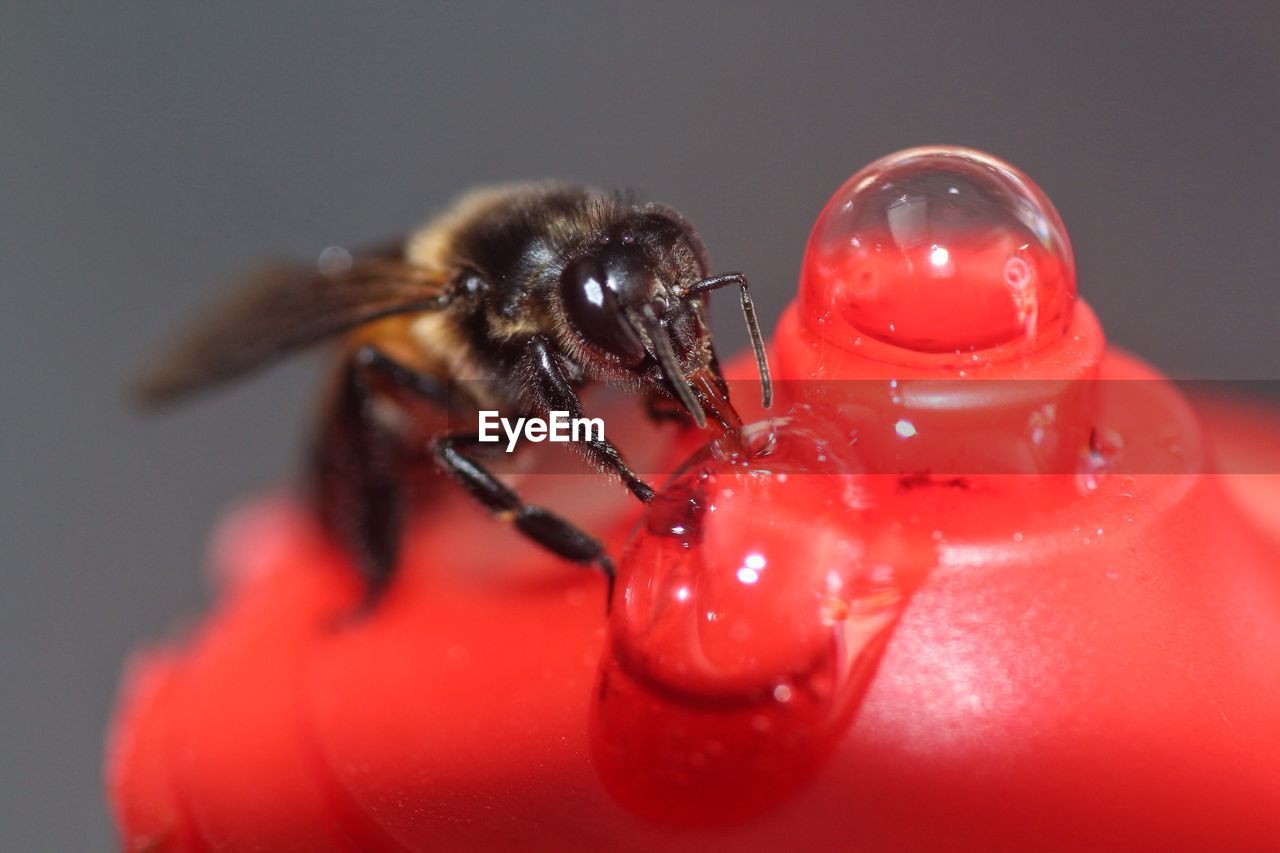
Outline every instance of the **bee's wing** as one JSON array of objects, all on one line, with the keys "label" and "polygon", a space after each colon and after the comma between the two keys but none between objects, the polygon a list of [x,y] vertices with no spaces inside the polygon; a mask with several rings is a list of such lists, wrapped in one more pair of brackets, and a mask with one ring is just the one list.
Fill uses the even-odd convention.
[{"label": "bee's wing", "polygon": [[236,291],[201,314],[183,336],[156,357],[135,386],[136,398],[144,405],[164,404],[260,368],[294,351],[376,319],[396,314],[436,310],[447,302],[445,279],[397,259],[379,257],[355,261],[348,271],[325,275],[312,267],[281,265],[269,266],[245,281]]}]

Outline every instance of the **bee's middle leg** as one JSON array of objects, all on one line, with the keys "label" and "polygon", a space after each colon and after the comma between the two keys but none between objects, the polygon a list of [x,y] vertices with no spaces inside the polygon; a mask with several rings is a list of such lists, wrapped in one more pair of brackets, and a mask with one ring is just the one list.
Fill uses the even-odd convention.
[{"label": "bee's middle leg", "polygon": [[567,521],[541,507],[525,503],[514,490],[504,484],[488,470],[461,451],[479,444],[478,436],[471,434],[454,434],[438,438],[434,445],[437,460],[471,495],[497,517],[511,521],[520,533],[538,545],[559,556],[581,565],[597,565],[606,576],[608,601],[612,601],[615,567],[601,542]]}]

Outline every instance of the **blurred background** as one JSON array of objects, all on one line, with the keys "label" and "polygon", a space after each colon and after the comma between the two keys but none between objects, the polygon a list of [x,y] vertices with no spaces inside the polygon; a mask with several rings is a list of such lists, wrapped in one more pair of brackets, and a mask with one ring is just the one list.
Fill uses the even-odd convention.
[{"label": "blurred background", "polygon": [[[329,244],[356,244],[402,233],[471,184],[549,175],[633,188],[682,209],[703,232],[718,268],[749,271],[769,326],[792,293],[808,225],[833,189],[864,163],[904,146],[949,142],[990,150],[1026,170],[1054,199],[1075,241],[1082,295],[1096,308],[1111,338],[1180,377],[1276,378],[1280,300],[1274,257],[1280,214],[1280,7],[1273,2],[1210,4],[1076,4],[1057,14],[1030,3],[738,3],[396,5],[373,11],[351,4],[6,4],[0,15],[0,234],[4,298],[0,318],[0,539],[4,563],[0,647],[0,846],[9,850],[96,850],[113,844],[101,783],[101,743],[127,651],[190,621],[208,601],[202,568],[211,524],[235,501],[288,479],[297,457],[319,366],[305,359],[161,419],[136,417],[121,403],[120,384],[160,335],[263,253],[313,257]],[[727,350],[744,341],[733,299],[717,303],[716,329]]]}]

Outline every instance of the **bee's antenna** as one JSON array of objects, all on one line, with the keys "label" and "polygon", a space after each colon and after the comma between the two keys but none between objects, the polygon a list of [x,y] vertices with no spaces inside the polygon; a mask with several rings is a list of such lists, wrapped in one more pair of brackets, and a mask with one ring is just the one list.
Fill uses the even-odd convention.
[{"label": "bee's antenna", "polygon": [[767,409],[771,407],[773,395],[771,376],[762,335],[750,293],[748,280],[741,273],[732,273],[704,279],[690,287],[685,295],[691,297],[707,293],[725,286],[736,284],[740,285],[741,305],[757,363],[762,389],[762,406]]},{"label": "bee's antenna", "polygon": [[652,351],[665,378],[684,407],[700,429],[706,429],[706,416],[688,379],[681,369],[670,341],[651,305],[644,304],[641,316],[634,311],[627,311],[627,316],[640,334],[644,342]]}]

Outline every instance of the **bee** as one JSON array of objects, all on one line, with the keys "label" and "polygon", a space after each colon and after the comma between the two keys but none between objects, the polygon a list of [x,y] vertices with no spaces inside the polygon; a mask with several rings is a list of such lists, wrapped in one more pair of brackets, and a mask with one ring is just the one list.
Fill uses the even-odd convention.
[{"label": "bee", "polygon": [[[331,337],[339,341],[340,355],[312,442],[306,491],[323,528],[354,557],[370,602],[376,602],[393,577],[407,505],[404,461],[413,444],[484,507],[537,545],[581,566],[599,567],[612,590],[615,566],[599,540],[546,509],[526,503],[485,465],[477,429],[421,428],[421,408],[495,410],[504,417],[545,416],[554,410],[583,417],[580,393],[589,383],[620,381],[646,399],[651,417],[707,428],[708,416],[728,431],[739,427],[708,327],[708,295],[724,287],[737,287],[758,366],[765,408],[772,395],[767,361],[747,279],[740,272],[710,276],[706,250],[696,230],[667,205],[636,203],[624,195],[559,183],[536,183],[475,191],[390,249],[321,258],[320,266],[284,265],[265,270],[204,314],[143,376],[136,389],[142,404],[166,404],[248,373]],[[608,439],[598,434],[572,445],[601,471],[616,476],[635,497],[647,503],[655,494]]]}]

